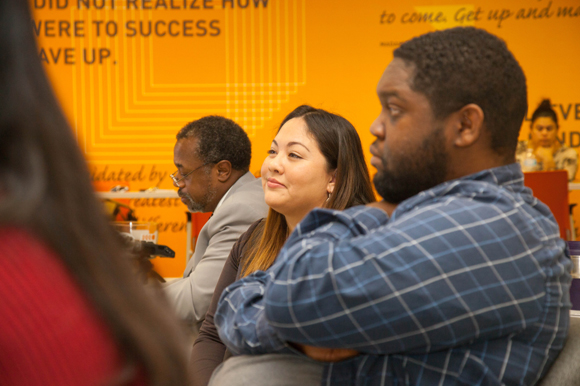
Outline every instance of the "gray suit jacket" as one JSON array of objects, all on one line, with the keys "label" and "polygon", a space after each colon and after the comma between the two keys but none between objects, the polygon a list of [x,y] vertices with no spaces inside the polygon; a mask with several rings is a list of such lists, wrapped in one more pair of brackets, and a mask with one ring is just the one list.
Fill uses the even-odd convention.
[{"label": "gray suit jacket", "polygon": [[231,188],[222,204],[216,210],[201,230],[196,243],[194,254],[187,264],[182,278],[170,282],[164,288],[169,299],[176,309],[178,316],[188,324],[196,335],[207,311],[217,282],[225,262],[233,245],[252,223],[267,216],[268,207],[264,201],[264,194],[260,179],[256,179],[252,174],[248,172],[237,180]]}]

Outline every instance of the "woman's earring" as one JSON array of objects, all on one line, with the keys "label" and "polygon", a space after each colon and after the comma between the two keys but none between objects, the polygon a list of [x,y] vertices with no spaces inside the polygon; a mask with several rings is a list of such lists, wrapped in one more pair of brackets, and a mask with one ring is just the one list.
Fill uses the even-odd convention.
[{"label": "woman's earring", "polygon": [[330,192],[327,192],[327,198],[326,202],[328,202],[330,198],[331,194]]}]

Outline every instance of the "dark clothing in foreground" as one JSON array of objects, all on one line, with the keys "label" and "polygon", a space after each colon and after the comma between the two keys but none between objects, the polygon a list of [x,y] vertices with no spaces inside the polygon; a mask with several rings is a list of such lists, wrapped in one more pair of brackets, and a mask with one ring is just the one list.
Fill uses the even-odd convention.
[{"label": "dark clothing in foreground", "polygon": [[558,225],[547,207],[532,196],[532,191],[524,186],[520,165],[511,164],[443,183],[401,203],[390,217],[375,208],[355,207],[342,212],[320,209],[313,210],[295,229],[272,267],[266,272],[259,271],[233,284],[222,293],[215,319],[221,339],[234,355],[289,352],[287,341],[324,347],[351,348],[363,353],[349,360],[327,365],[321,381],[322,385],[457,385],[505,385],[533,384],[550,366],[563,346],[568,330],[570,303],[569,299],[570,261],[564,241],[559,238]]}]

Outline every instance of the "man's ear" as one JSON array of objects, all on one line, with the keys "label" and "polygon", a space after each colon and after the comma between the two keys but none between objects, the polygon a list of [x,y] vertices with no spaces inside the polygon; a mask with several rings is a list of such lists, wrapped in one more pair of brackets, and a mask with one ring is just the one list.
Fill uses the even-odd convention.
[{"label": "man's ear", "polygon": [[224,160],[222,160],[215,165],[215,169],[217,173],[217,178],[219,182],[225,182],[228,180],[232,173],[232,167],[230,161]]},{"label": "man's ear", "polygon": [[458,147],[468,147],[472,145],[480,139],[483,133],[484,125],[484,112],[477,104],[469,104],[452,114],[452,123],[454,130],[454,139],[453,144]]}]

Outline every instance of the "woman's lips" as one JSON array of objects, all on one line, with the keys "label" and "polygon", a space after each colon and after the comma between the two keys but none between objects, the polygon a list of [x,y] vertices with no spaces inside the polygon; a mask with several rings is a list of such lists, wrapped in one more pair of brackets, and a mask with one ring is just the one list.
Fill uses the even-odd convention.
[{"label": "woman's lips", "polygon": [[273,178],[269,178],[267,181],[267,186],[270,188],[281,188],[286,186],[284,185],[275,179]]}]

